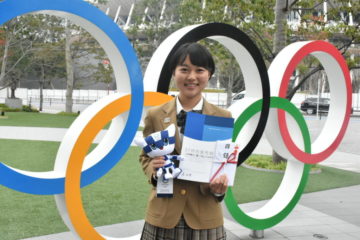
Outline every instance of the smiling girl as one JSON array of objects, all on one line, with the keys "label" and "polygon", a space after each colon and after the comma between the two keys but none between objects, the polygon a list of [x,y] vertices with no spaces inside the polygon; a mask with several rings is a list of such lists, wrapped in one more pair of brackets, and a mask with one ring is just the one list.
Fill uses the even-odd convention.
[{"label": "smiling girl", "polygon": [[[220,202],[221,202],[227,189],[227,184],[228,180],[226,175],[219,176],[210,183],[203,183],[193,182],[175,179],[173,189],[173,198],[160,198],[156,197],[156,185],[157,179],[155,173],[157,169],[163,166],[165,162],[162,157],[149,158],[143,151],[140,157],[140,162],[144,171],[153,187],[150,194],[145,220],[145,224],[143,230],[141,239],[146,240],[170,240],[168,239],[181,240],[185,239],[194,240],[221,240],[226,239],[226,233],[223,226],[223,216]],[[186,112],[195,110],[203,114],[224,117],[231,117],[231,113],[207,102],[203,97],[202,93],[215,70],[214,60],[208,50],[203,46],[197,43],[186,43],[178,48],[172,57],[170,63],[170,69],[173,75],[173,78],[179,91],[179,95],[173,100],[160,106],[154,107],[148,111],[144,121],[145,125],[143,132],[145,137],[154,132],[163,130],[169,125],[173,123],[178,125],[175,137],[176,141],[174,155],[180,154],[181,149],[182,129],[183,127],[179,118],[184,118]]]}]

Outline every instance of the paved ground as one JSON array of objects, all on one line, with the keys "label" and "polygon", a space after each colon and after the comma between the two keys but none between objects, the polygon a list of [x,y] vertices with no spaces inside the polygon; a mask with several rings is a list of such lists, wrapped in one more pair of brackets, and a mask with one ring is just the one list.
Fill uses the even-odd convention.
[{"label": "paved ground", "polygon": [[[269,239],[276,240],[281,239],[304,240],[326,239],[343,240],[353,240],[360,239],[360,185],[350,187],[305,194],[301,198],[300,202],[284,221],[272,228],[264,231],[265,239]],[[358,139],[357,134],[360,121],[355,120],[350,123],[348,131],[338,151],[336,152],[327,160],[322,164],[353,171],[360,172],[360,150],[357,145]],[[62,137],[66,130],[52,129],[23,128],[0,127],[0,138],[17,139],[30,139],[42,140],[61,141]],[[116,224],[108,226],[99,227],[98,231],[108,236],[126,239],[139,239],[138,235],[141,231],[143,223],[143,219],[138,221]],[[252,239],[249,235],[251,231],[232,221],[229,216],[225,216],[225,227],[228,233],[228,239]],[[56,234],[26,239],[28,240],[68,240],[75,239],[70,232]],[[246,212],[258,208],[264,204],[264,201],[245,204],[241,204],[240,208]],[[271,153],[271,148],[264,139],[255,151],[259,153]],[[320,123],[308,121],[310,127]]]},{"label": "paved ground", "polygon": [[[67,130],[66,128],[50,128],[28,127],[20,127],[4,126],[0,126],[0,139],[12,139],[31,140],[46,141],[50,141],[61,142]],[[101,130],[93,142],[98,144],[107,132],[107,130]],[[137,136],[142,136],[142,132],[136,132]]]},{"label": "paved ground", "polygon": [[[274,240],[286,239],[297,240],[313,240],[320,239],[343,240],[360,240],[360,185],[350,187],[330,190],[306,194],[303,195],[299,203],[286,219],[271,229],[266,229],[264,232],[265,239]],[[105,226],[97,228],[100,233],[108,236],[126,239],[138,239],[144,222],[142,219],[137,221],[129,222]],[[251,231],[226,217],[225,220],[225,225],[228,235],[228,240],[243,239],[254,239],[249,236]],[[68,240],[77,239],[69,232],[62,233],[25,239],[28,240],[60,240],[64,239]],[[258,208],[266,202],[262,201],[245,204],[241,204],[240,208],[245,211],[250,211]]]}]

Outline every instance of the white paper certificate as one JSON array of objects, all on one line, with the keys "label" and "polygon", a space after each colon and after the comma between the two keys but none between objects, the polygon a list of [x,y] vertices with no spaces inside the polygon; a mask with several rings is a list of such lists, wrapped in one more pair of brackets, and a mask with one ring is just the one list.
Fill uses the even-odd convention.
[{"label": "white paper certificate", "polygon": [[180,162],[180,166],[179,166],[182,170],[182,174],[178,178],[180,179],[199,182],[209,182],[211,171],[213,167],[214,153],[216,142],[207,142],[189,138],[184,135],[182,150],[181,154],[184,158],[184,160]]},{"label": "white paper certificate", "polygon": [[[216,153],[217,149],[221,149],[222,153],[217,153],[223,156],[226,151],[232,151],[230,150],[224,150],[225,142],[231,142],[231,138],[233,129],[234,119],[228,118],[205,115],[196,113],[188,112],[187,115],[182,147],[181,154],[185,160],[181,161],[179,166],[182,170],[182,174],[177,178],[192,181],[209,183],[212,175],[216,172],[214,164],[220,165],[224,163],[219,171],[227,165],[226,158],[222,160],[220,164],[216,162]],[[217,147],[217,141],[225,141],[222,145]]]}]

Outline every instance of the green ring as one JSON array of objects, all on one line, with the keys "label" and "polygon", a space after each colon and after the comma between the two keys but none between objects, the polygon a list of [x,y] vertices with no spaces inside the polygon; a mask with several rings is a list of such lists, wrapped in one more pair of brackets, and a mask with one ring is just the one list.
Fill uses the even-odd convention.
[{"label": "green ring", "polygon": [[[254,218],[249,216],[240,209],[230,187],[229,187],[224,200],[226,206],[229,212],[236,221],[247,228],[255,230],[260,230],[272,227],[282,221],[293,209],[299,200],[304,190],[308,177],[311,165],[309,164],[305,164],[299,185],[294,195],[290,201],[280,212],[269,218],[260,219]],[[270,106],[272,108],[276,108],[284,110],[290,114],[295,119],[301,130],[304,142],[305,152],[311,153],[311,143],[309,131],[305,120],[300,112],[291,102],[286,99],[278,97],[271,97]],[[233,141],[235,141],[240,131],[248,120],[261,110],[262,102],[262,98],[249,106],[237,119],[234,126]]]}]

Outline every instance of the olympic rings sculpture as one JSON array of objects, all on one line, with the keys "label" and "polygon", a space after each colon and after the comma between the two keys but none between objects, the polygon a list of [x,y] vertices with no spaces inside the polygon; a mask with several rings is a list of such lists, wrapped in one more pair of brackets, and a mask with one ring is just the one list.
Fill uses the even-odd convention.
[{"label": "olympic rings sculpture", "polygon": [[[245,161],[255,148],[264,132],[275,151],[289,160],[283,179],[276,193],[268,203],[259,209],[246,214],[239,208],[230,187],[225,197],[224,205],[237,222],[251,229],[264,229],[274,226],[285,218],[296,205],[305,187],[311,164],[323,161],[334,152],[344,136],[349,121],[351,108],[351,83],[349,71],[344,59],[334,46],[323,41],[297,42],[286,47],[276,57],[267,71],[260,52],[254,43],[240,29],[224,24],[216,23],[188,26],[173,33],[158,48],[150,61],[142,82],[141,71],[136,55],[125,35],[111,19],[107,18],[100,10],[81,0],[64,1],[60,0],[6,0],[0,3],[0,25],[18,16],[33,12],[45,13],[65,17],[89,31],[99,42],[104,49],[113,65],[117,86],[119,93],[105,97],[87,108],[74,122],[67,132],[59,148],[53,172],[30,172],[16,169],[0,163],[0,184],[17,191],[34,194],[54,195],[61,216],[68,227],[74,234],[83,239],[117,239],[100,235],[90,223],[82,206],[80,188],[90,184],[102,177],[120,160],[130,145],[139,125],[143,106],[155,106],[169,101],[171,97],[163,93],[168,92],[171,73],[167,69],[169,57],[182,43],[210,38],[224,45],[235,57],[243,73],[247,92],[243,100],[237,102],[229,108],[236,120],[233,139],[241,145],[243,150],[239,153],[238,165]],[[306,123],[298,109],[285,98],[288,81],[297,64],[310,53],[321,62],[328,77],[332,99],[332,103],[325,126],[315,142],[311,143]],[[90,154],[86,155],[89,147],[96,135],[107,122],[112,120],[112,124],[103,140]],[[290,134],[288,124],[292,130]]]}]

